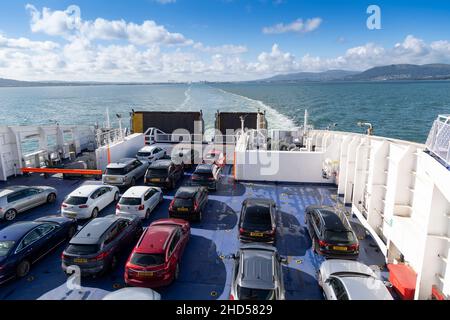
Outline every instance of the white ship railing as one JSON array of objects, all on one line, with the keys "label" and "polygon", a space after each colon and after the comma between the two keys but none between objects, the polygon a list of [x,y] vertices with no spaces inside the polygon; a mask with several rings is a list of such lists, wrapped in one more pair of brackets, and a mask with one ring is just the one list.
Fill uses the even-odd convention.
[{"label": "white ship railing", "polygon": [[440,115],[434,122],[433,126],[429,134],[426,144],[427,149],[442,160],[444,161],[447,166],[450,166],[450,115]]},{"label": "white ship railing", "polygon": [[123,141],[126,135],[124,131],[122,129],[114,128],[116,129],[111,129],[103,131],[104,130],[98,130],[96,137],[97,143],[97,147],[105,146],[108,145]]}]

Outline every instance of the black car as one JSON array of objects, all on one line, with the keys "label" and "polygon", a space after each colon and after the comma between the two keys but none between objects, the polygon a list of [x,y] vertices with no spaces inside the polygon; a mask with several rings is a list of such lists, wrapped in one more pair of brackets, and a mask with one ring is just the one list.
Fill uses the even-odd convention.
[{"label": "black car", "polygon": [[165,188],[166,189],[174,189],[176,186],[178,181],[183,178],[184,174],[184,168],[182,164],[177,164],[170,160],[159,160],[152,163],[148,168],[144,180],[146,185],[148,185]]},{"label": "black car", "polygon": [[71,240],[62,255],[62,267],[65,272],[70,273],[67,267],[75,265],[80,268],[82,276],[93,275],[100,275],[115,268],[120,254],[125,249],[135,244],[143,231],[141,220],[138,216],[132,215],[123,215],[119,216],[112,215],[94,219],[81,229]]},{"label": "black car", "polygon": [[0,284],[16,277],[22,278],[28,274],[32,265],[38,261],[62,243],[73,236],[77,230],[77,223],[73,220],[59,216],[49,216],[32,221],[15,223],[5,228],[0,231]]},{"label": "black car", "polygon": [[275,243],[276,239],[276,205],[274,201],[270,199],[261,199],[252,198],[244,200],[242,207],[239,224],[239,237],[242,242],[258,242]]},{"label": "black car", "polygon": [[309,206],[305,212],[305,221],[313,243],[313,250],[319,254],[329,258],[343,258],[356,259],[359,254],[359,242],[356,235],[351,226],[345,214],[341,212],[337,212],[334,208],[322,206]]},{"label": "black car", "polygon": [[181,187],[177,192],[174,198],[169,207],[169,214],[170,218],[178,218],[186,220],[194,220],[199,221],[202,219],[202,215],[203,211],[207,204],[208,200],[208,190],[204,187]]},{"label": "black car", "polygon": [[191,184],[195,186],[202,186],[206,187],[210,190],[216,190],[219,180],[219,167],[214,164],[199,164],[191,177]]}]

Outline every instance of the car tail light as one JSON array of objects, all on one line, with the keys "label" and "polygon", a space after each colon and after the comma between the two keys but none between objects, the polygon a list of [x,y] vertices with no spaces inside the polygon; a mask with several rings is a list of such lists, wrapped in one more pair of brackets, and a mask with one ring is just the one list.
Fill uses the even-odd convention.
[{"label": "car tail light", "polygon": [[173,211],[173,207],[175,202],[175,199],[173,199],[170,204],[169,206],[169,210],[172,211]]},{"label": "car tail light", "polygon": [[145,209],[144,205],[140,205],[138,208],[139,211],[143,211]]},{"label": "car tail light", "polygon": [[99,261],[103,260],[107,257],[108,253],[106,252],[102,252],[104,253],[101,253],[94,258],[90,260],[94,261]]},{"label": "car tail light", "polygon": [[118,203],[116,206],[117,211],[118,210],[122,209],[121,208],[121,207]]},{"label": "car tail light", "polygon": [[83,209],[88,208],[88,205],[80,205],[79,208]]},{"label": "car tail light", "polygon": [[242,228],[239,229],[240,234],[244,234],[245,232],[246,231]]},{"label": "car tail light", "polygon": [[194,211],[198,211],[199,207],[198,203],[195,201],[194,204]]},{"label": "car tail light", "polygon": [[216,179],[213,177],[209,177],[208,179],[209,181],[213,181]]},{"label": "car tail light", "polygon": [[199,180],[199,177],[196,175],[192,175],[191,178],[191,180]]},{"label": "car tail light", "polygon": [[61,255],[61,259],[63,260],[67,258],[67,257],[64,253],[64,251]]},{"label": "car tail light", "polygon": [[273,229],[269,231],[266,233],[269,235],[275,235],[276,231],[276,229]]},{"label": "car tail light", "polygon": [[231,293],[229,299],[230,300],[235,300],[233,295]]},{"label": "car tail light", "polygon": [[351,251],[357,251],[359,248],[359,244],[354,244],[349,246],[348,245],[348,250]]},{"label": "car tail light", "polygon": [[63,208],[67,208],[68,206],[68,205],[64,203],[60,206]]},{"label": "car tail light", "polygon": [[319,240],[319,246],[322,247],[326,247],[330,245],[326,242],[322,240]]}]

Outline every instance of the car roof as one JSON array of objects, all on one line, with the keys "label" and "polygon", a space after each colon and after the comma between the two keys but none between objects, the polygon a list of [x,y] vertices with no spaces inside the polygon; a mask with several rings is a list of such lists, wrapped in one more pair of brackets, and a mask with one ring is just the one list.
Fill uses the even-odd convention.
[{"label": "car roof", "polygon": [[140,198],[149,190],[155,188],[143,186],[135,186],[137,187],[132,187],[127,190],[122,196],[122,197],[127,198]]},{"label": "car roof", "polygon": [[275,289],[274,276],[274,251],[252,249],[248,250],[241,250],[241,286],[259,289]]},{"label": "car roof", "polygon": [[153,162],[149,167],[151,169],[164,169],[169,167],[173,162],[174,161],[170,160],[166,159],[168,160],[158,160]]},{"label": "car roof", "polygon": [[348,296],[350,300],[383,300],[387,299],[392,300],[392,297],[388,290],[382,281],[378,279],[374,279],[369,277],[339,277],[346,289]]},{"label": "car roof", "polygon": [[157,254],[165,252],[168,242],[168,241],[173,233],[180,226],[174,225],[164,224],[166,225],[156,225],[148,227],[136,247],[135,252],[140,253]]},{"label": "car roof", "polygon": [[83,197],[87,197],[97,190],[103,187],[105,187],[105,185],[83,185],[78,188],[71,193],[70,192],[69,196],[76,197],[76,196]]},{"label": "car roof", "polygon": [[97,218],[92,220],[85,226],[74,236],[70,242],[72,244],[95,244],[112,225],[122,217],[111,215],[105,217]]},{"label": "car roof", "polygon": [[199,164],[196,169],[195,172],[196,173],[212,173],[214,166],[213,164]]},{"label": "car roof", "polygon": [[17,241],[19,240],[26,234],[31,230],[43,223],[41,222],[29,221],[19,222],[8,226],[1,230],[0,231],[0,241]]},{"label": "car roof", "polygon": [[120,160],[113,163],[110,163],[107,167],[107,168],[114,169],[118,169],[123,168],[135,161],[137,160],[134,158],[123,158],[125,159],[120,159]]},{"label": "car roof", "polygon": [[22,190],[29,188],[28,186],[9,186],[0,190],[0,197],[3,197],[8,195],[14,192]]},{"label": "car roof", "polygon": [[345,221],[345,218],[342,213],[338,212],[337,212],[331,208],[325,207],[321,207],[323,208],[317,208],[317,210],[320,214],[324,220],[325,226],[326,229],[339,230],[345,231],[349,230],[349,228],[344,221]]},{"label": "car roof", "polygon": [[189,198],[195,195],[201,188],[199,187],[180,187],[176,193],[175,196],[177,198]]},{"label": "car roof", "polygon": [[160,148],[156,146],[145,146],[138,151],[140,152],[150,152],[157,148]]}]

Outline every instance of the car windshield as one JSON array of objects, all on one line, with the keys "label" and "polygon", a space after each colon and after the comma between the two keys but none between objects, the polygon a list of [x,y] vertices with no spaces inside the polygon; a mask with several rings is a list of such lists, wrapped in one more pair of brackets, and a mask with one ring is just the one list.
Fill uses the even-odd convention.
[{"label": "car windshield", "polygon": [[72,205],[80,205],[85,204],[88,200],[88,198],[86,197],[70,196],[72,197],[68,197],[64,202],[65,204]]},{"label": "car windshield", "polygon": [[139,157],[150,157],[151,155],[151,153],[149,152],[138,152],[137,155]]},{"label": "car windshield", "polygon": [[344,243],[354,242],[355,240],[353,233],[354,232],[342,230],[344,231],[329,230],[326,230],[324,235],[326,240],[327,241],[331,242]]},{"label": "car windshield", "polygon": [[10,251],[13,247],[15,243],[14,241],[0,241],[0,257],[4,257],[8,255]]},{"label": "car windshield", "polygon": [[272,229],[272,223],[270,213],[270,208],[265,206],[250,206],[245,209],[242,222],[242,227],[245,229],[255,229],[259,231],[266,231]]},{"label": "car windshield", "polygon": [[274,290],[256,289],[249,288],[238,286],[238,295],[240,300],[274,300],[275,293]]},{"label": "car windshield", "polygon": [[141,198],[136,198],[122,197],[119,202],[119,204],[124,205],[134,206],[141,205]]},{"label": "car windshield", "polygon": [[106,171],[106,175],[125,175],[126,173],[126,172],[125,168],[107,168]]},{"label": "car windshield", "polygon": [[184,198],[175,198],[174,201],[174,206],[177,207],[192,207],[193,205],[193,200],[189,198],[188,199]]},{"label": "car windshield", "polygon": [[145,254],[135,253],[131,258],[130,262],[135,265],[141,266],[143,267],[154,266],[163,265],[165,262],[165,258],[163,254]]},{"label": "car windshield", "polygon": [[151,168],[153,169],[149,169],[147,173],[147,176],[160,177],[165,177],[169,174],[168,173],[167,169],[163,168],[159,169],[155,169]]},{"label": "car windshield", "polygon": [[70,254],[79,255],[87,255],[96,254],[99,250],[99,246],[95,244],[93,245],[86,245],[72,244],[67,247],[66,252]]}]

